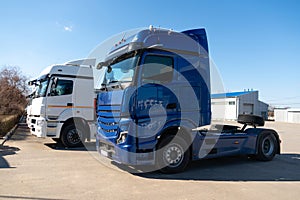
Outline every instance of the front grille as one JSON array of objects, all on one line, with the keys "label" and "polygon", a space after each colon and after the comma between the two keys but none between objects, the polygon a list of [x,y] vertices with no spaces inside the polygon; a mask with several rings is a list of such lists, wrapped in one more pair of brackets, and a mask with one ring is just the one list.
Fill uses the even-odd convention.
[{"label": "front grille", "polygon": [[98,105],[97,113],[98,117],[98,125],[101,129],[103,134],[107,137],[110,137],[117,136],[118,132],[118,125],[120,118],[120,105]]},{"label": "front grille", "polygon": [[118,123],[114,122],[107,122],[101,121],[102,124],[109,126],[113,126]]}]

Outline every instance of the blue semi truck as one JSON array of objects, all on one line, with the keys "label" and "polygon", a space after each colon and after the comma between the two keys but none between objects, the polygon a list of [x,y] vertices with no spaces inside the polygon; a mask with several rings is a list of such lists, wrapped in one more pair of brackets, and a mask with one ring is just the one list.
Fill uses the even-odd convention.
[{"label": "blue semi truck", "polygon": [[101,90],[97,96],[97,120],[98,126],[96,138],[97,148],[101,155],[105,156],[118,163],[133,166],[145,165],[152,166],[164,173],[175,173],[183,171],[192,160],[234,155],[247,155],[263,161],[272,160],[275,155],[280,153],[280,142],[279,135],[273,130],[255,127],[265,125],[261,117],[250,115],[240,115],[238,121],[243,127],[228,125],[217,125],[212,129],[206,129],[207,125],[211,125],[210,72],[208,44],[205,29],[196,29],[179,32],[158,28],[153,28],[152,26],[128,37],[115,44],[104,60],[97,65],[98,69],[105,68],[106,72]]}]

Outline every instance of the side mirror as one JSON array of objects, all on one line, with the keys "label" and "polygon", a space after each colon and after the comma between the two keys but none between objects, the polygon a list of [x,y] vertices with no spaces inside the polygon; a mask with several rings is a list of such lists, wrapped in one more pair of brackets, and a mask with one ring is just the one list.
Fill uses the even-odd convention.
[{"label": "side mirror", "polygon": [[110,66],[108,65],[112,62],[108,61],[104,61],[106,62],[99,62],[97,65],[96,69],[100,70],[101,69],[106,66]]},{"label": "side mirror", "polygon": [[29,87],[30,86],[37,85],[38,81],[36,80],[32,80],[28,82]]},{"label": "side mirror", "polygon": [[51,88],[56,87],[57,83],[59,79],[57,77],[53,77],[52,80]]},{"label": "side mirror", "polygon": [[58,94],[58,90],[57,92],[56,88],[51,88],[51,90],[49,94],[47,95],[50,96],[57,96]]},{"label": "side mirror", "polygon": [[57,92],[55,88],[56,88],[57,84],[59,79],[56,77],[51,78],[52,81],[50,89],[50,93],[48,93],[48,96],[55,96]]},{"label": "side mirror", "polygon": [[113,67],[109,66],[107,68],[107,73],[111,73],[112,72],[112,68]]},{"label": "side mirror", "polygon": [[99,62],[96,68],[100,70],[101,68],[102,70],[103,66],[105,66],[105,62]]}]

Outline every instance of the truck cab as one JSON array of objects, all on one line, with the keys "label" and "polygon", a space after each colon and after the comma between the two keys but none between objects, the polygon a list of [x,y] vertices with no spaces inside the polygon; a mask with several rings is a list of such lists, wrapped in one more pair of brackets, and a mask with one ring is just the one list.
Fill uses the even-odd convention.
[{"label": "truck cab", "polygon": [[[135,166],[140,165],[153,165],[162,172],[173,173],[183,171],[191,160],[241,154],[256,155],[259,149],[256,145],[263,146],[259,141],[259,135],[263,135],[264,129],[239,129],[233,126],[227,126],[226,132],[219,128],[215,131],[208,131],[204,128],[211,124],[210,75],[209,55],[207,38],[205,29],[196,29],[179,32],[157,28],[150,27],[116,43],[103,62],[97,65],[98,70],[107,67],[101,91],[97,96],[97,119],[98,127],[96,140],[97,148],[101,155],[108,157],[118,163]],[[268,142],[272,143],[272,151],[267,159],[272,158],[279,150],[279,138],[275,131],[271,132],[274,136],[268,138]],[[240,120],[247,125],[257,125],[255,120],[253,124],[246,116],[245,120]]]},{"label": "truck cab", "polygon": [[61,65],[52,65],[43,70],[38,78],[29,82],[29,85],[35,86],[35,92],[32,96],[31,104],[28,111],[27,122],[30,128],[31,133],[39,137],[49,137],[58,142],[62,143],[68,147],[72,147],[81,146],[84,140],[94,138],[95,130],[95,121],[94,102],[95,96],[94,89],[93,72],[92,68],[95,64],[95,59],[87,59],[69,62]]},{"label": "truck cab", "polygon": [[[98,121],[98,135],[100,152],[111,157],[118,162],[130,164],[153,164],[155,160],[155,150],[158,144],[158,138],[168,134],[177,132],[180,128],[190,130],[196,127],[208,125],[211,121],[211,115],[209,67],[208,47],[205,29],[192,30],[182,33],[175,32],[168,30],[151,28],[142,31],[128,38],[114,47],[103,62],[98,64],[98,68],[107,67],[102,92],[98,94],[98,105],[97,109]],[[102,146],[114,149],[113,152],[103,150]],[[192,141],[192,135],[186,135],[188,141]]]}]

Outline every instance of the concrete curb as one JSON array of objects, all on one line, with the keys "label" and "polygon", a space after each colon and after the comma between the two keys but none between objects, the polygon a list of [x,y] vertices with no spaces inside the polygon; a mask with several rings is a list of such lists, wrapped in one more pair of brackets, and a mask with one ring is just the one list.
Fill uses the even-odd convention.
[{"label": "concrete curb", "polygon": [[9,140],[14,133],[15,131],[18,127],[19,123],[18,123],[6,134],[3,138],[2,137],[3,141],[0,146],[3,146],[6,141]]}]

